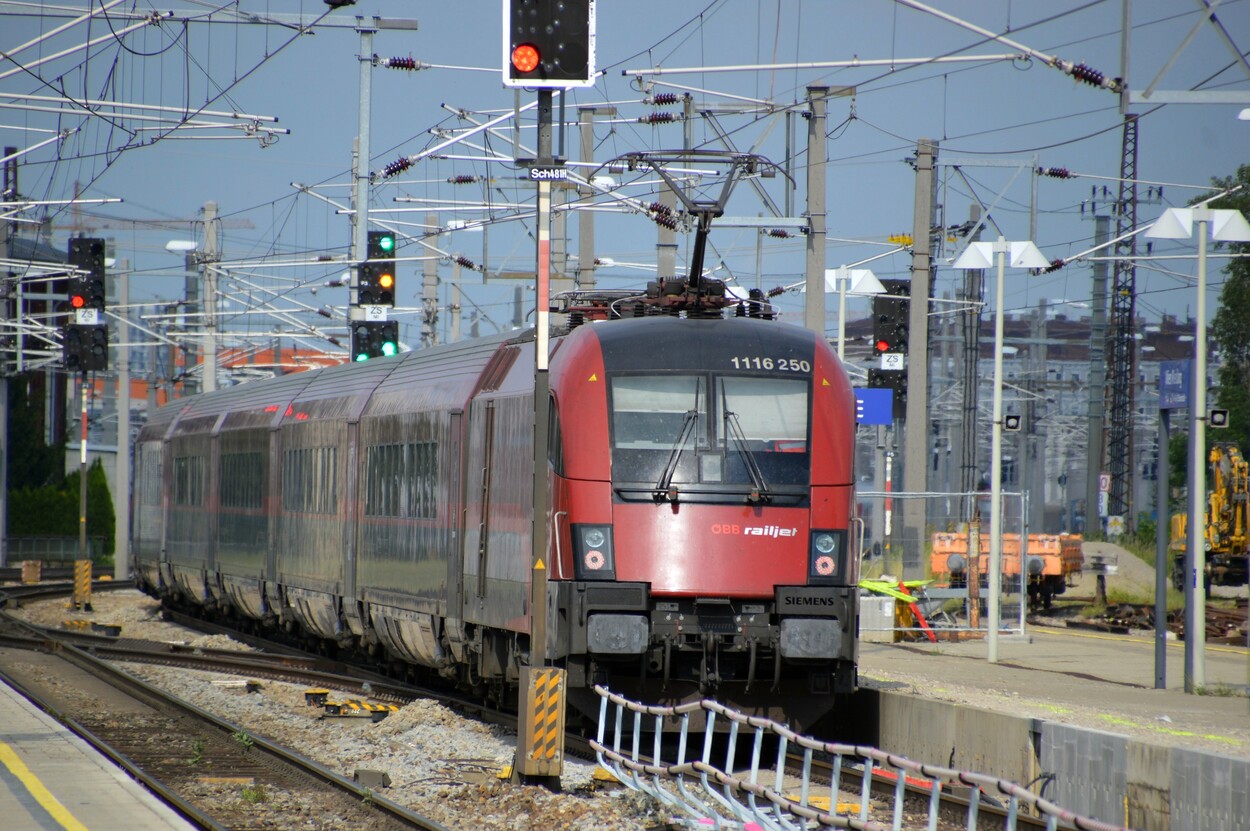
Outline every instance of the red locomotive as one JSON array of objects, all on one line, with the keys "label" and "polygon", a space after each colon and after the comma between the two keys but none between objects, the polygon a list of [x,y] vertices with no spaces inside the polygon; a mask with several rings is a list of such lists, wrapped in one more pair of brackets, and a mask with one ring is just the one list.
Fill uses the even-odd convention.
[{"label": "red locomotive", "polygon": [[[740,303],[704,279],[698,307],[667,315],[645,302],[582,303],[570,317],[620,317],[582,324],[550,342],[548,659],[568,670],[569,703],[594,713],[593,683],[657,703],[710,695],[750,712],[808,725],[832,706],[832,693],[855,689],[858,557],[852,470],[855,404],[847,375],[823,337],[766,318],[760,298]],[[505,700],[529,656],[535,340],[533,333],[462,343],[242,385],[179,401],[157,412],[137,441],[134,553],[138,578],[148,589],[176,602],[364,652],[392,664],[440,674],[487,697]],[[679,296],[664,283],[652,285],[651,300]]]}]

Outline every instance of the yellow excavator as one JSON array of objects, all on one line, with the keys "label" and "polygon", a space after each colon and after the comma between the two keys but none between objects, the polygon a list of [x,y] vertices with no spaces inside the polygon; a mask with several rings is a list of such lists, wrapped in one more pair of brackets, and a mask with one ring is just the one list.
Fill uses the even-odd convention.
[{"label": "yellow excavator", "polygon": [[[1202,538],[1206,554],[1206,568],[1205,585],[1239,586],[1247,583],[1250,560],[1250,467],[1234,443],[1221,442],[1212,444],[1208,458],[1211,481],[1207,499],[1207,508]],[[1170,518],[1170,549],[1173,553],[1172,583],[1179,591],[1184,587],[1184,559],[1187,542],[1187,513],[1177,513]]]}]

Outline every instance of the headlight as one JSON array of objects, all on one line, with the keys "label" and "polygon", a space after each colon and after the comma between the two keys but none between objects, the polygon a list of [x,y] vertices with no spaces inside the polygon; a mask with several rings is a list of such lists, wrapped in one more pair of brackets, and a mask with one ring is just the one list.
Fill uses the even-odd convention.
[{"label": "headlight", "polygon": [[574,550],[574,575],[577,580],[616,580],[614,553],[612,541],[612,527],[608,525],[584,525],[574,524],[571,528]]},{"label": "headlight", "polygon": [[847,533],[843,530],[819,530],[813,529],[810,535],[808,584],[831,584],[845,581],[848,577],[845,573],[845,560]]}]

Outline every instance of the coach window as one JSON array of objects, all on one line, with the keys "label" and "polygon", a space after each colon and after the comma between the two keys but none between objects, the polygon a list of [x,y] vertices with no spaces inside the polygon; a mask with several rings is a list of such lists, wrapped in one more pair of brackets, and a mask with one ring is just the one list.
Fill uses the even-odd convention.
[{"label": "coach window", "polygon": [[258,452],[222,454],[220,466],[219,503],[224,508],[260,509],[262,505],[263,490],[265,482],[262,455]]},{"label": "coach window", "polygon": [[369,446],[366,453],[365,495],[365,514],[369,516],[432,519],[437,518],[437,444],[433,442],[411,443]]},{"label": "coach window", "polygon": [[563,461],[562,438],[559,414],[554,397],[550,397],[549,402],[548,425],[548,460],[557,475],[564,475]]},{"label": "coach window", "polygon": [[173,500],[175,505],[184,506],[198,506],[204,503],[204,459],[200,456],[183,456],[173,459],[174,486]]},{"label": "coach window", "polygon": [[163,449],[160,444],[154,442],[145,444],[139,449],[138,460],[139,471],[138,480],[138,500],[141,505],[152,506],[161,506],[161,472]]},{"label": "coach window", "polygon": [[337,447],[290,448],[283,453],[282,490],[283,509],[288,511],[311,513],[333,513],[337,511]]}]

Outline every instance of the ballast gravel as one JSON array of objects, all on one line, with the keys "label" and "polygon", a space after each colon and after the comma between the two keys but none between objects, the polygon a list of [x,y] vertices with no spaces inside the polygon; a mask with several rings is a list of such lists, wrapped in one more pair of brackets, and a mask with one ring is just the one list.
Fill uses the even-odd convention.
[{"label": "ballast gravel", "polygon": [[[566,757],[560,792],[498,779],[499,772],[514,761],[516,734],[463,717],[436,702],[415,700],[377,722],[361,717],[325,717],[324,708],[307,704],[303,686],[265,680],[248,693],[235,676],[138,664],[122,664],[128,672],[256,735],[292,749],[350,779],[360,770],[385,773],[391,784],[376,793],[457,830],[490,831],[507,829],[617,831],[666,827],[665,818],[651,799],[621,786],[594,779],[595,765]],[[94,594],[91,612],[67,611],[64,599],[26,603],[16,614],[32,623],[54,627],[73,617],[122,627],[122,637],[183,643],[204,648],[248,650],[246,646],[222,635],[202,635],[162,620],[158,602],[133,589]],[[291,804],[289,829],[311,828],[305,807]],[[223,799],[243,799],[241,785],[205,784]],[[265,799],[288,799],[286,794],[265,794]]]}]

